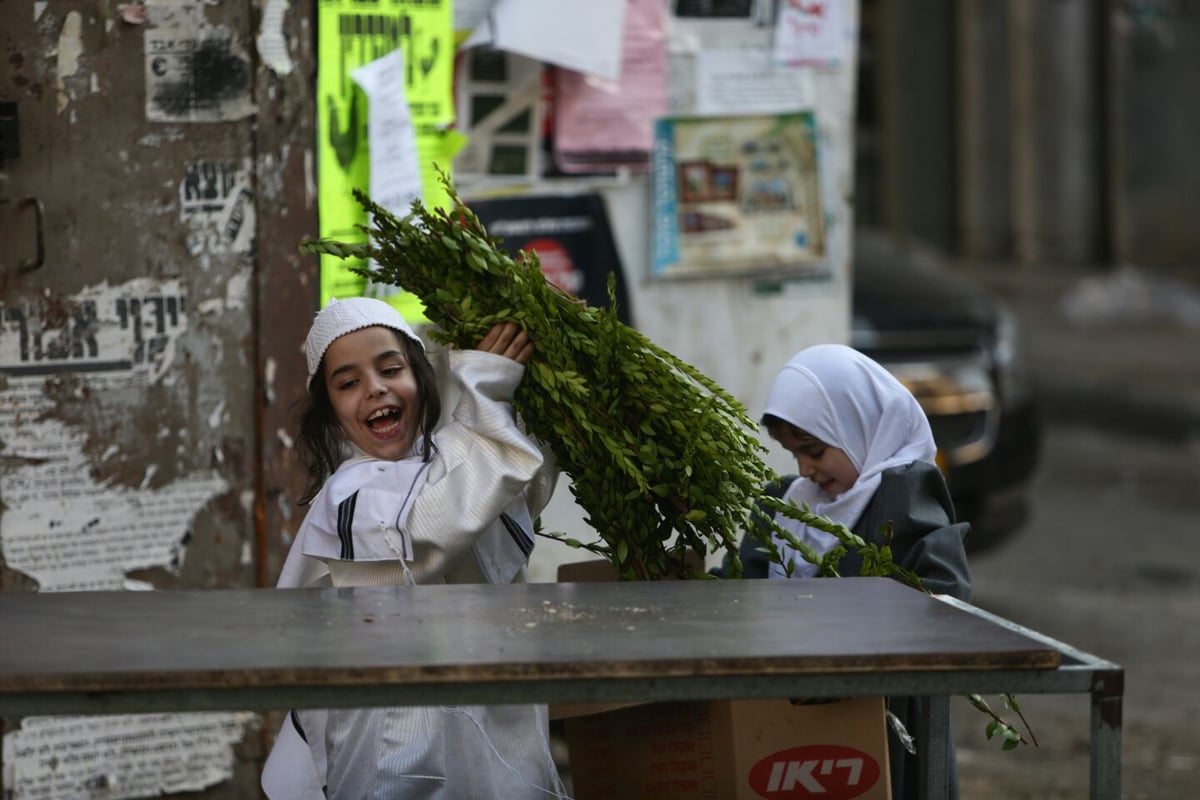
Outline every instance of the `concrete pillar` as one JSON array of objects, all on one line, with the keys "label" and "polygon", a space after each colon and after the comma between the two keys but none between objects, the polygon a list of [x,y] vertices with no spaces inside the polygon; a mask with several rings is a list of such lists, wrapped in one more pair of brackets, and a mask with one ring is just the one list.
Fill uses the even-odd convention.
[{"label": "concrete pillar", "polygon": [[957,9],[958,199],[959,252],[965,257],[988,259],[1007,257],[1012,254],[1012,179],[1009,46],[1007,5],[990,0],[958,0]]},{"label": "concrete pillar", "polygon": [[1139,3],[1114,3],[1108,21],[1110,80],[1110,143],[1112,248],[1114,261],[1185,270],[1200,277],[1200,227],[1197,223],[1197,199],[1200,195],[1200,160],[1195,157],[1200,137],[1200,73],[1200,4],[1175,0],[1145,0]]},{"label": "concrete pillar", "polygon": [[890,0],[883,4],[880,31],[880,51],[882,174],[884,225],[892,232],[948,249],[953,247],[957,239],[955,204],[955,145],[954,18],[955,0]]},{"label": "concrete pillar", "polygon": [[1101,100],[1100,0],[1012,0],[1010,21],[1013,158],[1013,214],[1016,254],[1022,260],[1085,263],[1101,257],[1105,181],[1102,174],[1103,112]]}]

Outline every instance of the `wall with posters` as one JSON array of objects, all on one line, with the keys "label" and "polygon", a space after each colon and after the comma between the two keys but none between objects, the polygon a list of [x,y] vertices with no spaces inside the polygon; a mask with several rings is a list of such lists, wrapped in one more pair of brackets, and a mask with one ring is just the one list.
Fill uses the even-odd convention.
[{"label": "wall with posters", "polygon": [[[481,217],[501,236],[519,235],[520,247],[540,239],[548,250],[532,246],[569,289],[602,298],[607,272],[617,272],[629,322],[733,392],[756,417],[772,375],[794,352],[812,343],[848,339],[853,179],[853,112],[857,54],[858,3],[852,0],[811,4],[788,2],[692,3],[681,0],[613,0],[587,27],[543,3],[510,0],[492,5],[493,31],[473,34],[461,52],[456,102],[467,142],[454,173],[460,195],[488,209]],[[554,230],[565,225],[611,230],[617,259],[602,245],[582,258],[555,244]],[[543,516],[544,527],[587,539],[582,514],[563,485]],[[532,579],[553,580],[557,563],[581,558],[580,552],[541,539],[533,558]],[[555,195],[576,206],[582,196],[603,198],[590,223],[545,212]],[[783,454],[772,451],[767,461],[780,470],[788,466]],[[519,31],[548,29],[554,35],[521,39]],[[520,25],[526,14],[539,13],[539,26]],[[615,70],[608,54],[620,49]]]},{"label": "wall with posters", "polygon": [[[526,230],[560,247],[545,263],[581,293],[595,291],[610,268],[622,275],[618,301],[634,325],[717,380],[755,410],[777,365],[806,343],[845,339],[848,326],[847,254],[851,216],[849,119],[853,96],[855,4],[638,0],[511,0],[217,3],[179,0],[107,5],[70,0],[7,14],[0,35],[8,55],[0,80],[0,122],[18,121],[20,148],[4,137],[0,158],[0,261],[4,281],[0,317],[0,591],[140,590],[270,585],[300,516],[288,410],[304,383],[297,347],[324,291],[345,273],[326,273],[295,247],[332,219],[322,194],[339,170],[376,192],[426,192],[431,164],[450,165],[464,197],[567,195],[585,198]],[[79,795],[255,797],[263,730],[258,714],[6,719],[0,752],[0,789],[15,800]],[[691,274],[654,269],[655,238],[669,230],[656,215],[654,167],[686,173],[674,235],[702,253],[714,247],[723,257]],[[808,114],[803,142],[756,148],[719,119],[792,119]],[[749,214],[786,244],[783,257],[749,263],[735,253],[759,245],[735,227]],[[700,130],[681,171],[655,131],[661,119]],[[581,519],[563,486],[547,516],[547,526],[579,533]],[[399,116],[371,136],[368,104],[383,99]],[[554,561],[554,549],[543,541],[534,574]],[[455,46],[458,50],[459,92],[450,95]],[[444,98],[452,98],[458,121],[448,128]],[[426,154],[413,170],[405,146]],[[394,72],[405,75],[400,108]]]}]

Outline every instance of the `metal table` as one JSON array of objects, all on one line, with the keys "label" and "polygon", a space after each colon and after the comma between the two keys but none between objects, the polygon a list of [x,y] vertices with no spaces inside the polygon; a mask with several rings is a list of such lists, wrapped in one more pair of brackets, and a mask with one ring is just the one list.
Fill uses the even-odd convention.
[{"label": "metal table", "polygon": [[[935,752],[951,695],[977,693],[1089,693],[1091,697],[1091,798],[1117,800],[1120,794],[1122,668],[970,606],[921,594],[887,578],[841,578],[798,581],[740,580],[395,587],[4,594],[0,596],[0,718],[43,715],[447,704],[566,703],[784,697],[927,695],[936,698],[933,723],[919,733],[918,752]],[[947,765],[925,764],[927,786],[941,785]]]}]

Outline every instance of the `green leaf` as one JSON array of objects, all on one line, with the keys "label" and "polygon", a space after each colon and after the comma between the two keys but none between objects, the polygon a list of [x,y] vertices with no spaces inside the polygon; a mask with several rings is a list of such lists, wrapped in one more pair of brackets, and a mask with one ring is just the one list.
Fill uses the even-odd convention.
[{"label": "green leaf", "polygon": [[[414,202],[409,213],[400,218],[372,202],[364,192],[354,192],[372,222],[363,229],[367,242],[305,242],[301,249],[373,260],[372,279],[409,290],[426,305],[433,340],[469,348],[497,321],[512,320],[525,328],[536,347],[512,406],[529,432],[551,446],[588,523],[599,533],[599,543],[575,543],[617,564],[622,579],[656,579],[671,576],[691,577],[681,563],[686,550],[723,549],[735,557],[742,525],[764,499],[764,487],[776,477],[764,462],[757,423],[731,394],[694,367],[622,323],[611,308],[590,307],[542,279],[536,252],[514,259],[492,241],[477,218],[458,196],[447,173],[439,172],[451,203],[445,211]],[[838,553],[857,552],[873,571],[920,585],[893,564],[890,552],[874,550],[846,528],[811,514],[804,523],[833,534],[840,542]],[[837,574],[836,556],[821,565],[827,574]],[[615,306],[615,275],[610,275],[610,304]],[[778,564],[780,549],[770,546],[769,555]]]}]

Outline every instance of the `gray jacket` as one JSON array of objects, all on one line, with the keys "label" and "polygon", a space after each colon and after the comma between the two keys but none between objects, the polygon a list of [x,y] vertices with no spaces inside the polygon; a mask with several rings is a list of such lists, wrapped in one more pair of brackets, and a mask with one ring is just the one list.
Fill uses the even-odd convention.
[{"label": "gray jacket", "polygon": [[[884,471],[875,495],[851,530],[869,543],[883,544],[886,527],[890,521],[892,555],[897,564],[916,573],[930,593],[951,595],[961,600],[969,600],[970,580],[964,546],[970,527],[967,522],[956,522],[952,503],[943,476],[936,466],[922,461]],[[768,559],[755,536],[745,535],[741,543],[740,554],[743,564],[743,578],[766,578],[768,573]],[[861,569],[861,556],[851,551],[840,562],[839,571],[842,576],[858,576]],[[769,494],[780,497],[798,476],[791,475],[766,488]],[[729,574],[729,559],[714,573],[724,578]]]}]

